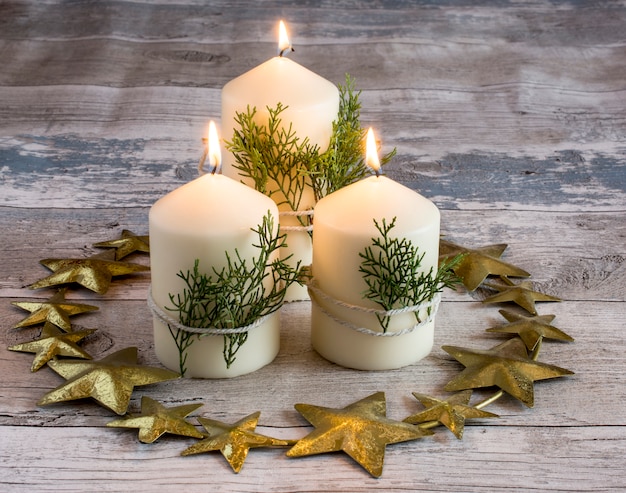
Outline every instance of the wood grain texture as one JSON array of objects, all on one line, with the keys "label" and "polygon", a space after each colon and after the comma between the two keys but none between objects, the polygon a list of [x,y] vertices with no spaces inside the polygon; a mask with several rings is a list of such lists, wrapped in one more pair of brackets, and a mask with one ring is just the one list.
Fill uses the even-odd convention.
[{"label": "wood grain texture", "polygon": [[[12,329],[26,314],[10,302],[47,299],[53,290],[28,290],[26,286],[49,273],[38,261],[51,257],[84,257],[97,251],[92,243],[117,237],[123,228],[145,235],[149,208],[159,197],[194,178],[207,119],[219,119],[221,86],[276,53],[276,20],[286,19],[296,48],[292,58],[337,84],[349,73],[361,90],[363,125],[374,125],[385,150],[399,150],[385,173],[433,200],[442,211],[442,233],[450,240],[470,247],[507,242],[504,259],[531,272],[535,288],[564,300],[537,306],[541,314],[556,314],[555,325],[575,338],[575,343],[545,342],[539,360],[574,370],[572,377],[536,383],[534,409],[506,397],[488,408],[501,418],[469,422],[462,442],[444,430],[427,439],[388,447],[383,478],[373,479],[343,453],[289,460],[282,450],[252,450],[240,474],[234,475],[219,453],[183,458],[178,454],[193,442],[173,436],[151,445],[140,444],[134,431],[105,428],[113,415],[89,400],[38,408],[37,399],[62,382],[49,368],[30,373],[32,355],[0,349],[0,491],[219,491],[228,492],[467,491],[621,491],[626,489],[626,341],[623,335],[626,297],[626,1],[616,1],[398,0],[316,2],[220,0],[39,2],[21,0],[0,2],[0,292],[0,340],[5,347],[36,337],[39,328]],[[312,351],[308,335],[310,305],[304,301],[282,307],[281,351],[272,365],[235,380],[180,380],[141,388],[133,394],[131,409],[136,410],[143,394],[170,405],[204,403],[195,414],[231,422],[259,409],[259,431],[283,438],[299,438],[311,429],[293,408],[297,401],[339,408],[377,391],[386,391],[388,415],[398,420],[421,409],[411,391],[446,397],[442,387],[462,368],[441,349],[442,344],[489,349],[505,339],[484,329],[504,323],[497,306],[480,303],[489,293],[482,288],[474,293],[446,291],[437,322],[435,349],[418,365],[387,372],[361,372],[334,366]],[[66,297],[100,306],[99,311],[74,318],[74,326],[99,329],[83,345],[96,359],[128,345],[138,346],[141,362],[159,365],[153,350],[151,315],[145,300],[151,277],[142,274],[117,280],[104,297],[72,287]],[[147,264],[147,258],[137,255],[132,260]]]},{"label": "wood grain texture", "polygon": [[[497,429],[477,427],[474,431],[477,436],[459,442],[453,437],[437,441],[425,439],[413,444],[398,444],[386,454],[385,475],[397,478],[393,481],[385,479],[377,480],[365,476],[345,457],[330,455],[296,460],[285,457],[278,450],[252,450],[239,476],[235,476],[221,456],[178,457],[178,452],[192,442],[183,439],[177,443],[157,443],[149,446],[141,444],[131,435],[108,429],[112,435],[103,448],[99,430],[92,428],[74,428],[63,434],[55,428],[26,428],[22,430],[22,439],[14,444],[14,450],[25,462],[36,463],[46,460],[54,467],[33,471],[31,485],[45,491],[68,491],[62,487],[84,491],[126,491],[129,484],[137,485],[139,491],[172,490],[172,484],[184,485],[185,491],[199,492],[218,487],[225,492],[353,491],[357,492],[382,491],[412,492],[419,491],[503,491],[512,489],[554,491],[619,491],[623,485],[623,473],[615,463],[615,459],[626,452],[624,434],[612,427],[599,427],[597,435],[592,439],[581,438],[579,428],[561,429],[503,428]],[[47,458],[27,444],[34,441],[55,440],[63,435],[64,458]],[[570,454],[586,457],[575,470],[570,470],[569,460],[549,452],[560,448],[564,440],[571,444]],[[492,469],[485,479],[485,485],[477,487],[471,480],[477,470],[486,467]],[[513,443],[519,446],[494,449],[493,443]],[[306,463],[294,473],[288,473],[297,460]],[[598,469],[606,471],[606,477],[598,477]],[[18,484],[13,491],[29,491]],[[265,433],[274,433],[274,429],[258,428]],[[216,485],[217,477],[225,479]],[[92,468],[95,461],[100,467]]]}]

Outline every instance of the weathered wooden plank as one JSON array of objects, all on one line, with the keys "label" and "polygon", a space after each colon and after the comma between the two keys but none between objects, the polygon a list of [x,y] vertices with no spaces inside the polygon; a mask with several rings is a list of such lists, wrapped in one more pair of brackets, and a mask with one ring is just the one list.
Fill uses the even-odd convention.
[{"label": "weathered wooden plank", "polygon": [[442,3],[429,0],[396,0],[356,2],[348,0],[329,3],[305,4],[295,1],[265,1],[262,5],[245,0],[236,2],[225,0],[206,2],[196,0],[161,3],[113,1],[65,4],[59,9],[59,2],[3,2],[0,12],[0,31],[6,39],[40,38],[63,39],[74,37],[90,38],[111,35],[121,38],[148,40],[168,39],[173,41],[207,39],[249,42],[274,42],[276,35],[273,31],[278,18],[284,18],[292,25],[293,37],[336,43],[344,39],[420,38],[431,39],[454,37],[461,39],[486,39],[501,38],[511,42],[556,43],[563,45],[577,44],[581,46],[610,44],[621,37],[626,8],[622,0],[602,3],[556,1],[516,2],[489,0],[478,4],[468,0]]},{"label": "weathered wooden plank", "polygon": [[[180,178],[186,181],[195,177],[202,136],[210,110],[199,109],[191,96],[180,88],[175,94],[165,90],[161,103],[149,103],[152,91],[132,90],[112,106],[103,94],[99,103],[57,108],[49,118],[46,110],[32,104],[33,114],[23,108],[22,117],[11,118],[14,136],[0,140],[0,195],[3,205],[26,207],[99,207],[109,205],[111,198],[119,206],[144,206],[153,203],[155,198],[177,186]],[[606,138],[583,144],[569,135],[525,145],[520,127],[504,113],[493,126],[509,129],[495,132],[483,124],[469,130],[469,122],[447,126],[443,122],[423,124],[418,120],[406,126],[395,122],[395,112],[375,117],[369,111],[363,115],[364,124],[374,124],[381,130],[385,150],[397,146],[399,154],[388,167],[389,176],[421,191],[447,208],[500,207],[567,210],[623,210],[626,196],[625,150],[621,143]],[[191,117],[171,113],[171,105],[190,108]],[[154,108],[144,117],[134,116],[145,110],[146,104]],[[106,116],[103,120],[92,116],[94,109]],[[61,96],[53,92],[46,100],[55,101]],[[513,152],[503,151],[510,145],[516,146]],[[207,101],[205,97],[198,93],[197,101]],[[382,102],[374,101],[369,107],[378,106]],[[100,89],[96,92],[118,92]],[[503,138],[505,131],[511,139]]]},{"label": "weathered wooden plank", "polygon": [[[503,242],[509,244],[504,259],[529,271],[537,289],[567,300],[592,300],[625,301],[626,273],[624,243],[626,224],[623,213],[578,213],[535,211],[472,210],[466,211],[442,210],[442,233],[451,241],[471,247]],[[49,290],[29,290],[24,287],[47,275],[49,271],[38,263],[43,258],[83,257],[103,250],[91,247],[94,243],[118,237],[122,229],[129,229],[138,234],[146,234],[148,209],[144,208],[121,209],[25,209],[1,208],[0,228],[11,233],[3,236],[0,244],[4,253],[4,263],[0,281],[0,295],[8,297],[40,298],[49,296]],[[104,299],[144,299],[149,281],[149,274],[138,274],[112,286]],[[82,292],[68,295],[95,300],[102,298],[98,295]],[[129,260],[146,263],[147,257],[139,255]]]},{"label": "weathered wooden plank", "polygon": [[[310,46],[298,61],[336,83],[343,83],[345,73],[351,74],[363,90],[364,118],[375,123],[385,120],[384,132],[389,132],[391,140],[397,130],[399,146],[417,133],[423,140],[442,139],[441,146],[451,152],[467,151],[473,147],[483,148],[487,139],[498,149],[506,142],[507,150],[535,146],[542,142],[559,150],[561,142],[597,143],[602,151],[623,141],[626,127],[626,100],[622,83],[626,47],[608,47],[591,57],[581,50],[559,48],[558,59],[569,60],[566,68],[554,63],[554,47],[527,48],[506,44],[496,50],[464,43],[452,46],[424,47],[399,43],[388,46],[355,45],[326,48],[320,52]],[[206,54],[206,62],[199,56],[183,55],[198,51],[187,45],[179,47],[172,54],[154,45],[149,52],[143,46],[126,43],[120,47],[110,47],[118,41],[97,40],[92,42],[78,41],[47,54],[51,44],[6,46],[5,50],[16,54],[3,72],[9,104],[0,115],[18,125],[36,121],[46,122],[48,131],[69,126],[73,119],[92,121],[94,126],[137,125],[135,106],[142,107],[142,119],[149,119],[151,110],[165,113],[164,125],[179,126],[187,118],[219,118],[219,91],[225,83],[272,56],[272,50],[264,54],[256,47],[250,49],[259,57],[253,61],[240,50],[221,45],[214,50],[229,56]],[[29,56],[41,51],[49,68],[41,78],[25,69],[19,53]],[[72,96],[55,94],[62,85],[84,86]],[[150,86],[147,90],[115,91],[89,85],[123,88]],[[457,141],[451,150],[444,127],[451,127]],[[185,97],[180,107],[171,105],[172,98],[180,99]],[[386,59],[403,60],[401,64],[387,64]],[[18,89],[11,86],[52,86]],[[363,67],[362,60],[369,60],[371,66]],[[151,136],[149,127],[141,135]],[[395,118],[384,118],[380,111]],[[67,51],[74,52],[68,62]],[[199,91],[200,87],[217,91]],[[176,86],[189,88],[176,91]]]},{"label": "weathered wooden plank", "polygon": [[[376,127],[385,148],[398,147],[400,163],[425,163],[467,155],[485,156],[488,164],[508,158],[537,160],[541,163],[554,159],[576,164],[581,156],[587,163],[608,158],[610,165],[623,164],[626,151],[623,144],[626,126],[626,103],[622,93],[572,93],[564,100],[551,88],[537,89],[532,109],[523,101],[511,108],[507,99],[520,102],[533,88],[522,85],[507,88],[500,98],[483,89],[478,102],[475,94],[460,90],[418,89],[396,90],[386,88],[362,92],[362,124]],[[0,131],[7,136],[0,140],[1,157],[5,176],[9,170],[40,167],[46,160],[81,158],[83,162],[101,167],[117,158],[139,166],[137,179],[144,166],[155,169],[185,165],[195,167],[201,150],[200,140],[209,119],[219,120],[220,89],[178,88],[142,88],[122,89],[98,87],[83,87],[70,91],[63,87],[0,88],[3,95],[10,103],[0,108]]]},{"label": "weathered wooden plank", "polygon": [[209,118],[219,117],[220,91],[195,88],[160,88],[156,87],[119,89],[115,88],[81,86],[45,87],[26,88],[0,87],[6,101],[2,106],[0,123],[3,133],[3,144],[8,147],[22,144],[21,138],[26,138],[25,144],[37,144],[39,140],[58,135],[62,138],[80,137],[86,139],[101,137],[123,140],[138,139],[137,145],[149,145],[151,139],[173,139],[172,150],[177,146],[184,151],[193,139],[195,149],[200,149],[200,141]]},{"label": "weathered wooden plank", "polygon": [[[135,491],[174,490],[174,486],[193,492],[216,488],[224,492],[356,491],[361,492],[377,490],[400,492],[429,491],[502,491],[510,489],[529,491],[619,491],[626,486],[623,458],[626,453],[626,436],[623,428],[597,427],[591,436],[581,436],[580,428],[477,428],[471,430],[462,442],[452,436],[390,446],[386,452],[384,476],[374,480],[344,454],[335,454],[299,459],[288,459],[282,450],[252,449],[240,474],[235,475],[218,452],[182,458],[178,454],[194,441],[187,439],[165,438],[152,445],[140,444],[132,431],[85,428],[49,428],[3,427],[5,448],[0,449],[0,484],[12,491],[30,491],[34,488],[47,491]],[[37,443],[54,443],[63,448],[63,454],[43,454]],[[5,467],[19,456],[22,464],[38,464],[37,469],[21,466]],[[565,445],[569,451],[567,456],[553,453]],[[276,434],[277,430],[259,427],[261,433]],[[599,478],[598,470],[606,472]],[[306,429],[297,432],[304,435]]]},{"label": "weathered wooden plank", "polygon": [[[365,90],[380,88],[405,89],[415,87],[437,91],[462,90],[477,99],[504,98],[511,86],[527,83],[529,88],[517,111],[535,108],[533,99],[547,89],[558,89],[557,95],[565,102],[577,92],[590,93],[624,90],[619,81],[623,76],[622,62],[626,54],[626,45],[595,46],[590,52],[576,47],[515,43],[505,40],[499,43],[450,39],[436,39],[429,42],[394,38],[364,43],[343,43],[335,45],[306,44],[289,57],[337,83],[343,82],[346,73],[352,74]],[[275,55],[275,45],[240,42],[235,43],[151,42],[126,41],[112,38],[13,41],[0,39],[0,48],[14,55],[8,59],[0,76],[0,86],[96,85],[123,88],[149,86],[174,86],[210,88],[220,88],[228,81]],[[45,60],[46,72],[38,70],[38,60]],[[563,81],[563,71],[568,77]]]},{"label": "weathered wooden plank", "polygon": [[[30,135],[12,138],[0,143],[0,205],[31,208],[44,206],[66,208],[81,207],[147,207],[168,192],[197,176],[197,164],[201,146],[187,137],[179,142],[172,138],[160,139],[99,139],[74,135],[39,137]],[[407,154],[398,154],[385,172],[391,177],[420,192],[445,209],[512,209],[578,212],[585,211],[624,211],[626,207],[626,159],[614,153],[585,153],[578,150],[552,151],[542,156],[515,157],[501,153],[449,153],[447,149],[436,161],[422,160],[419,142],[410,143],[403,139],[401,146]]]}]

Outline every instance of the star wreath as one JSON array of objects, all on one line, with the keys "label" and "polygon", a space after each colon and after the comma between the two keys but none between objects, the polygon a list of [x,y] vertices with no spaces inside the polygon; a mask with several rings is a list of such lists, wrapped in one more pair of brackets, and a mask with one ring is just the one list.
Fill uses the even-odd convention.
[{"label": "star wreath", "polygon": [[[38,406],[89,398],[122,417],[108,423],[108,427],[139,429],[139,441],[150,444],[168,433],[201,439],[182,452],[183,456],[208,452],[220,451],[236,474],[241,471],[250,449],[264,447],[289,447],[286,456],[295,457],[343,451],[374,477],[382,476],[386,446],[395,443],[419,439],[433,434],[432,428],[442,425],[462,440],[466,420],[498,417],[482,409],[507,394],[531,408],[534,404],[534,382],[574,374],[569,370],[537,361],[543,339],[574,341],[571,337],[551,324],[555,315],[537,315],[535,302],[561,301],[557,298],[533,290],[529,280],[515,284],[510,277],[528,277],[530,273],[499,259],[508,246],[503,244],[466,248],[444,240],[440,244],[440,261],[464,254],[454,270],[469,292],[481,287],[498,291],[495,295],[485,298],[484,303],[514,302],[528,312],[530,317],[506,310],[499,311],[509,324],[490,328],[486,331],[514,336],[488,350],[446,346],[442,348],[465,367],[444,389],[455,394],[444,399],[413,392],[424,409],[400,421],[387,418],[385,393],[377,392],[339,409],[297,403],[294,408],[315,428],[302,439],[284,440],[270,437],[254,432],[261,413],[257,411],[232,424],[197,416],[204,433],[185,418],[203,405],[194,404],[170,407],[144,396],[141,400],[141,414],[127,414],[134,387],[181,377],[177,373],[160,368],[147,367],[137,363],[137,348],[125,348],[96,361],[77,344],[93,333],[94,329],[73,331],[68,317],[96,310],[95,306],[72,303],[64,299],[67,284],[76,284],[101,294],[105,293],[113,277],[148,271],[145,266],[119,260],[131,254],[149,253],[149,239],[124,229],[121,238],[98,243],[93,246],[115,250],[83,259],[49,259],[40,261],[54,273],[30,285],[31,289],[62,286],[47,302],[13,302],[15,306],[31,312],[30,316],[15,325],[14,330],[44,323],[40,338],[11,346],[8,350],[36,353],[31,368],[34,372],[46,364],[67,381],[43,396]],[[472,390],[487,387],[498,388],[492,396],[471,405]],[[490,277],[499,276],[499,283],[485,282]]]}]

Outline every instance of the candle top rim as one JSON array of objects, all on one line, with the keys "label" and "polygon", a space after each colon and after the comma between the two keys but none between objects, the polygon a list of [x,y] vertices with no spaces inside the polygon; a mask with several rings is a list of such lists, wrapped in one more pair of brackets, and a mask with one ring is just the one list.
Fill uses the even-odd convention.
[{"label": "candle top rim", "polygon": [[270,211],[277,224],[279,215],[278,208],[272,199],[250,187],[221,174],[205,174],[179,187],[162,197],[153,204],[149,212],[149,222],[159,224],[169,230],[195,233],[198,228],[198,224],[202,224],[211,229],[234,228],[246,228],[255,227],[261,224],[263,216]]},{"label": "candle top rim", "polygon": [[335,84],[292,59],[278,56],[274,56],[231,80],[222,87],[222,98],[228,98],[232,91],[232,97],[237,97],[238,92],[256,84],[265,88],[264,91],[253,92],[248,95],[250,100],[266,100],[275,97],[277,102],[288,103],[280,98],[288,98],[289,93],[286,89],[293,88],[291,92],[298,95],[299,99],[318,100],[325,100],[329,93],[336,94],[337,100],[339,99],[339,91]]},{"label": "candle top rim", "polygon": [[427,227],[435,219],[440,219],[440,211],[432,201],[413,190],[385,176],[370,176],[337,191],[321,199],[315,206],[315,222],[316,226],[322,223],[328,227],[333,227],[349,230],[357,229],[371,225],[372,230],[375,231],[373,220],[398,218],[396,233],[402,232],[405,227],[411,230]]}]

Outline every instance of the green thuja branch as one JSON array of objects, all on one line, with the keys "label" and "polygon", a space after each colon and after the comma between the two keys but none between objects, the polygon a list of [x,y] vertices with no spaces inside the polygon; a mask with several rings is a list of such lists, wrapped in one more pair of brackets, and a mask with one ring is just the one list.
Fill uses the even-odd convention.
[{"label": "green thuja branch", "polygon": [[[308,171],[316,201],[329,194],[334,192],[371,174],[371,170],[365,161],[365,141],[366,129],[362,128],[360,122],[360,91],[355,91],[353,79],[347,74],[345,85],[339,85],[340,101],[338,116],[337,120],[333,122],[333,130],[328,149],[311,161],[311,166]],[[396,153],[395,149],[381,157],[381,166],[385,165]]]},{"label": "green thuja branch", "polygon": [[[174,295],[170,294],[171,310],[177,312],[181,324],[189,327],[200,328],[236,328],[248,326],[257,320],[278,310],[282,304],[288,287],[298,280],[299,263],[294,267],[288,266],[285,259],[273,254],[285,245],[285,236],[279,233],[273,234],[274,220],[269,212],[254,232],[258,234],[258,243],[252,245],[259,250],[258,256],[251,259],[243,259],[237,249],[232,255],[226,252],[226,266],[220,270],[213,269],[209,275],[200,272],[199,260],[195,261],[193,270],[177,274],[186,283],[182,293]],[[247,340],[248,332],[224,335],[224,360],[228,369],[235,360],[237,351]],[[180,369],[183,376],[186,370],[186,350],[199,335],[179,330],[177,334],[170,328],[180,354]]]},{"label": "green thuja branch", "polygon": [[[384,218],[380,223],[374,219],[375,226],[381,236],[377,238],[372,238],[372,244],[358,254],[363,259],[359,269],[368,288],[362,296],[379,304],[384,311],[418,305],[429,301],[445,287],[452,287],[458,283],[458,278],[452,271],[452,267],[461,260],[457,257],[440,265],[436,273],[432,267],[427,273],[421,267],[425,253],[419,253],[418,248],[405,238],[395,238],[390,236],[390,231],[394,228],[396,221],[395,216],[389,225]],[[389,328],[390,315],[376,315],[384,333]],[[416,320],[420,323],[420,312],[414,312]],[[432,312],[428,309],[428,316]]]},{"label": "green thuja branch", "polygon": [[[305,188],[311,186],[316,201],[327,195],[367,176],[371,171],[365,162],[365,151],[364,144],[366,131],[360,125],[360,92],[355,91],[353,81],[347,74],[345,85],[339,85],[340,97],[339,112],[332,126],[332,133],[327,150],[322,152],[306,138],[301,140],[290,125],[283,125],[282,114],[287,108],[280,103],[274,108],[267,107],[269,115],[267,124],[257,124],[257,109],[248,107],[246,112],[236,113],[234,134],[231,141],[226,143],[227,149],[233,153],[239,175],[252,181],[255,189],[273,198],[278,205],[287,204],[291,210],[298,211]],[[381,166],[385,165],[395,154],[395,149],[381,158]],[[304,226],[311,224],[309,216],[299,216],[300,223]]]},{"label": "green thuja branch", "polygon": [[[317,147],[310,144],[308,138],[301,140],[297,137],[291,123],[287,126],[283,126],[281,115],[286,108],[280,103],[274,108],[268,107],[269,116],[267,125],[256,124],[257,109],[248,107],[246,112],[236,113],[235,120],[236,125],[232,140],[226,143],[227,149],[233,152],[236,163],[234,167],[242,177],[252,180],[255,189],[274,199],[278,206],[285,204],[293,211],[298,211],[308,181],[305,171],[310,168],[310,161],[319,154]],[[308,226],[308,216],[298,216],[302,226]]]},{"label": "green thuja branch", "polygon": [[187,350],[195,340],[193,339],[200,336],[196,334],[180,330],[177,329],[168,324],[167,327],[174,341],[179,353],[179,370],[182,377],[186,372]]}]

